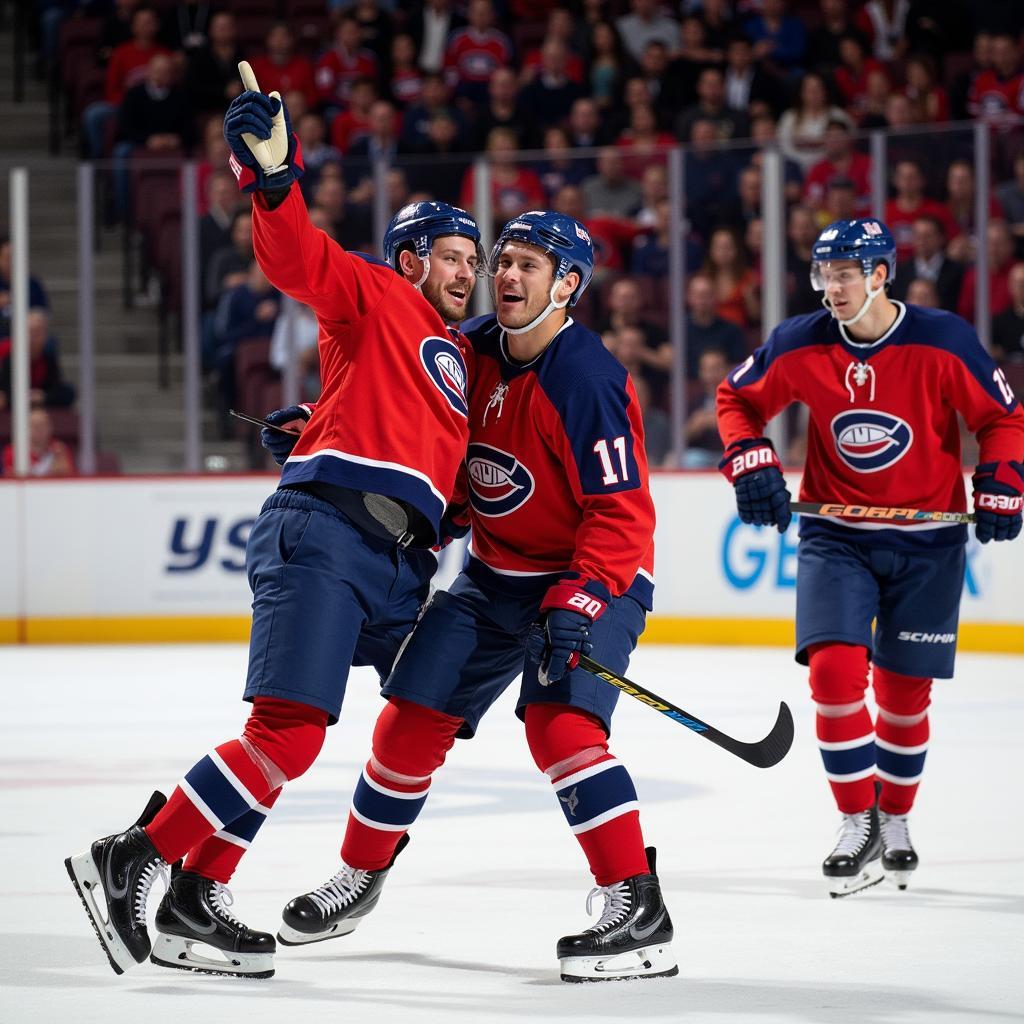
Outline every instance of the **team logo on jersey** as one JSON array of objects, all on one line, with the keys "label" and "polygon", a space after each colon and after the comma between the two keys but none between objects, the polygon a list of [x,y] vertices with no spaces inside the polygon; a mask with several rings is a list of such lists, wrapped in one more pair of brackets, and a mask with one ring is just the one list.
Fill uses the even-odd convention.
[{"label": "team logo on jersey", "polygon": [[881,411],[862,409],[853,409],[838,415],[830,422],[837,453],[844,463],[857,472],[872,473],[889,467],[901,459],[911,447],[914,433],[908,423],[899,417]]},{"label": "team logo on jersey", "polygon": [[452,407],[461,415],[468,418],[468,404],[466,395],[467,373],[465,362],[457,345],[450,339],[437,336],[431,336],[424,339],[420,347],[420,355],[423,365],[434,384]]},{"label": "team logo on jersey", "polygon": [[534,478],[527,468],[513,455],[486,444],[473,443],[468,446],[467,464],[471,505],[478,513],[487,517],[502,517],[518,509],[531,497],[535,488]]}]

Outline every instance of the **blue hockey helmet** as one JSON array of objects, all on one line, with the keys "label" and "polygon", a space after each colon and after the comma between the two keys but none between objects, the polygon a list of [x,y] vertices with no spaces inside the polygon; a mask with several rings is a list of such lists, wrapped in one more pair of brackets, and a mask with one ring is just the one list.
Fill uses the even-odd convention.
[{"label": "blue hockey helmet", "polygon": [[385,261],[397,269],[398,252],[406,243],[411,243],[415,253],[421,260],[428,260],[434,242],[437,238],[454,235],[468,238],[476,244],[478,260],[477,274],[482,276],[486,271],[486,259],[482,248],[480,231],[474,218],[466,210],[438,201],[420,201],[405,206],[396,213],[386,230],[383,242],[383,253]]},{"label": "blue hockey helmet", "polygon": [[494,274],[498,258],[506,244],[513,241],[534,245],[553,255],[557,262],[552,291],[567,274],[575,270],[580,276],[580,281],[567,302],[568,307],[574,306],[593,277],[594,263],[593,244],[589,233],[582,223],[570,216],[551,211],[529,211],[511,220],[504,226],[492,250],[489,270]]},{"label": "blue hockey helmet", "polygon": [[891,285],[895,278],[896,266],[896,243],[889,229],[882,221],[872,218],[857,218],[833,222],[822,231],[812,248],[811,259],[811,281],[814,289],[824,291],[824,282],[818,265],[822,263],[850,260],[858,261],[861,265],[865,276],[869,276],[879,263],[884,263],[887,269],[886,284]]}]

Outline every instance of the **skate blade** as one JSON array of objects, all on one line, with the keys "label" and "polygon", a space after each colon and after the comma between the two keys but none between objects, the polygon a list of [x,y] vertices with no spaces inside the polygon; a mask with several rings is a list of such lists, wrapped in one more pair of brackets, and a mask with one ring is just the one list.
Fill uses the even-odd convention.
[{"label": "skate blade", "polygon": [[850,895],[874,886],[884,881],[884,874],[880,862],[876,860],[868,863],[860,873],[854,876],[842,877],[826,877],[829,895],[834,899]]},{"label": "skate blade", "polygon": [[913,870],[901,870],[899,871],[891,870],[885,872],[885,877],[888,882],[895,885],[901,891],[906,890],[913,874]]},{"label": "skate blade", "polygon": [[222,951],[202,942],[176,936],[159,934],[149,959],[154,965],[212,975],[259,980],[274,976],[273,953],[250,954]]},{"label": "skate blade", "polygon": [[571,983],[620,981],[675,976],[680,972],[669,943],[654,945],[616,954],[588,957],[564,957],[560,962],[562,981]]},{"label": "skate blade", "polygon": [[315,933],[307,933],[296,930],[282,922],[277,935],[277,941],[286,946],[296,946],[319,942],[351,934],[360,923],[360,919],[351,919],[339,923],[327,930]]},{"label": "skate blade", "polygon": [[[110,924],[106,913],[106,902],[100,878],[100,872],[90,851],[78,855],[66,858],[64,862],[70,879],[77,892],[98,940],[106,955],[111,967],[118,976],[138,964]],[[97,893],[103,899],[102,909],[97,900]]]}]

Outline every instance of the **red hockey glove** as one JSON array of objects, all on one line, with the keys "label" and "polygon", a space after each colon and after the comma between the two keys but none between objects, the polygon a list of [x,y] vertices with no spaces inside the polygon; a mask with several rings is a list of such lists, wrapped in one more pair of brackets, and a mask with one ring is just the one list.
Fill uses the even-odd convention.
[{"label": "red hockey glove", "polygon": [[776,525],[780,533],[786,532],[792,517],[789,507],[791,497],[781,470],[781,463],[769,438],[760,438],[738,440],[728,447],[718,467],[735,489],[738,513],[742,522],[755,525]]},{"label": "red hockey glove", "polygon": [[974,486],[974,504],[976,516],[975,534],[979,542],[1012,540],[1020,534],[1022,527],[1022,508],[1024,504],[1024,464],[1014,461],[1001,461],[979,464],[972,478]]},{"label": "red hockey glove", "polygon": [[589,654],[592,648],[589,639],[590,626],[605,610],[612,596],[604,585],[595,580],[582,580],[578,578],[561,580],[548,589],[540,605],[541,620],[534,624],[527,638],[526,645],[529,654],[539,665],[539,681],[545,686],[558,681],[578,664],[580,654]]}]

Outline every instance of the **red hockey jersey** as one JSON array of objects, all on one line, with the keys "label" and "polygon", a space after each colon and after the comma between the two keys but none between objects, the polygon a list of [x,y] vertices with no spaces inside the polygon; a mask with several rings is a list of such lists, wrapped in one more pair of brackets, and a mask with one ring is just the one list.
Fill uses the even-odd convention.
[{"label": "red hockey jersey", "polygon": [[[800,491],[800,500],[949,511],[966,511],[957,412],[979,440],[981,462],[1024,458],[1024,412],[1005,379],[966,322],[952,313],[897,303],[898,317],[888,332],[875,343],[863,345],[847,342],[828,310],[788,319],[773,330],[767,342],[722,382],[717,395],[719,429],[726,447],[738,439],[762,436],[766,422],[795,400],[809,409],[806,465]],[[957,524],[913,523],[896,526],[845,520],[840,527],[828,521],[804,519],[800,536],[823,530],[843,533],[884,546],[952,545],[965,539],[966,528]]]},{"label": "red hockey jersey", "polygon": [[468,440],[466,343],[461,333],[448,327],[429,303],[389,265],[366,255],[348,253],[311,224],[298,185],[294,185],[283,204],[270,212],[258,192],[253,201],[253,238],[256,257],[270,282],[284,293],[312,308],[318,317],[322,391],[314,410],[282,472],[281,485],[319,481],[405,500],[423,513],[436,529],[453,490]]},{"label": "red hockey jersey", "polygon": [[463,329],[475,352],[470,398],[470,442],[466,460],[472,538],[469,556],[495,573],[512,578],[571,571],[604,584],[615,597],[628,592],[649,610],[652,604],[654,508],[649,488],[640,406],[626,370],[604,347],[598,336],[570,319],[548,348],[530,364],[518,364],[509,359],[504,336],[493,315],[466,322]]}]

